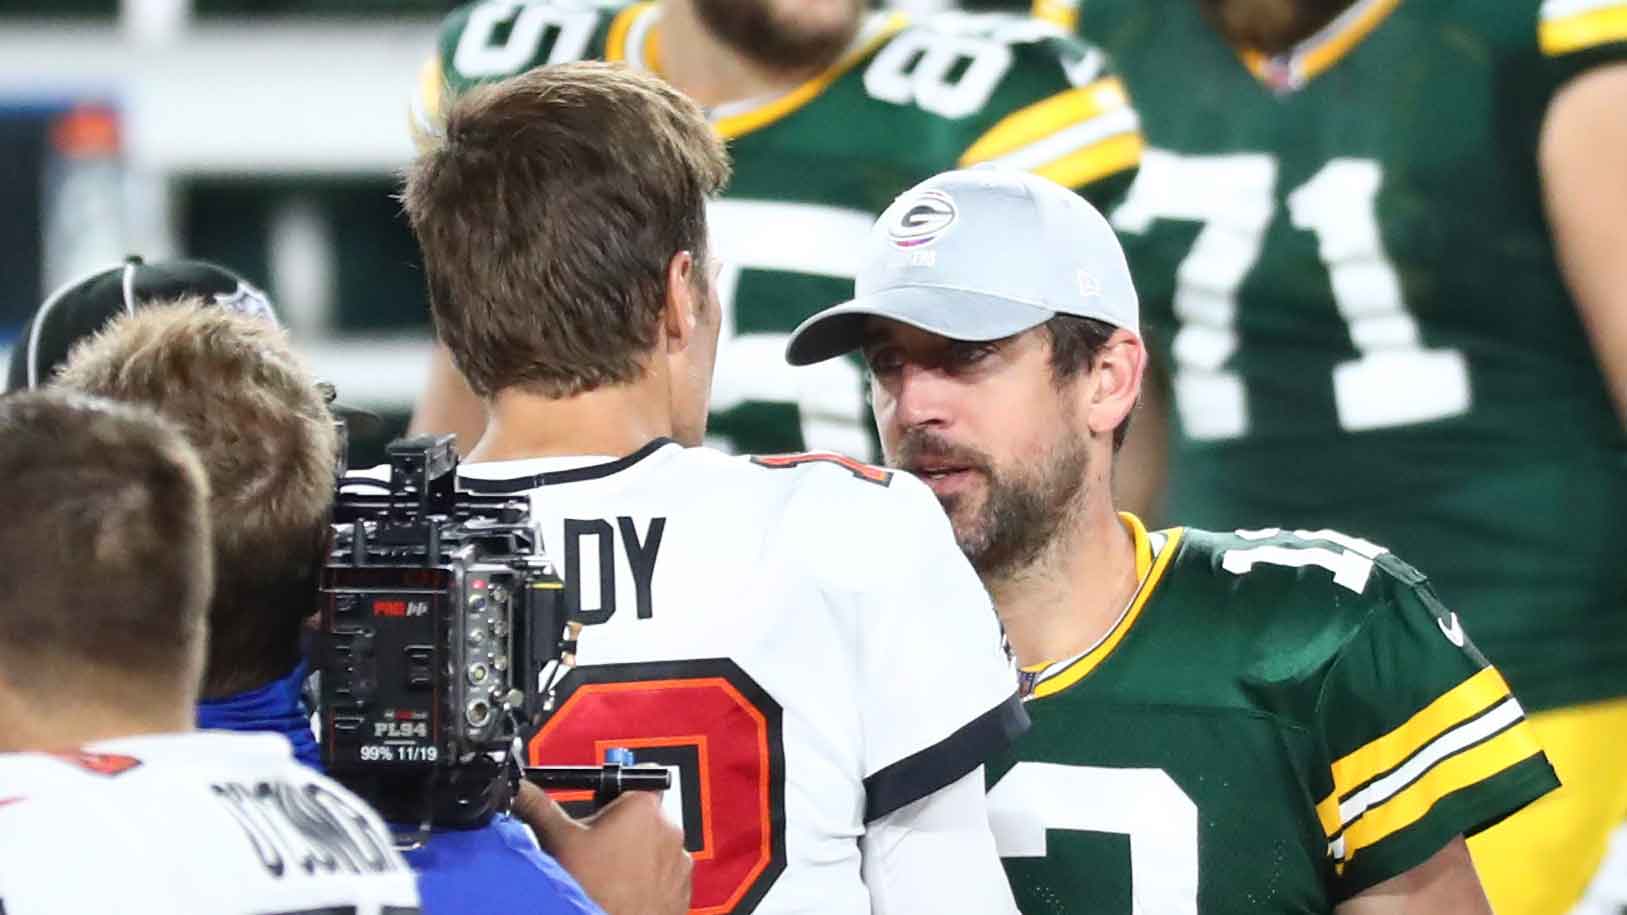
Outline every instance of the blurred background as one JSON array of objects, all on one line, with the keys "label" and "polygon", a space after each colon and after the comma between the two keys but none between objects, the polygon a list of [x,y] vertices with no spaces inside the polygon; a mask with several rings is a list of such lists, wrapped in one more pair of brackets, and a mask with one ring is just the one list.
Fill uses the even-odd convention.
[{"label": "blurred background", "polygon": [[[387,419],[387,436],[355,442],[352,460],[371,463],[388,435],[403,428],[428,355],[429,319],[414,244],[394,198],[397,170],[409,160],[408,103],[441,16],[459,4],[453,0],[0,0],[0,280],[0,348],[6,353],[23,322],[53,288],[138,252],[151,260],[184,255],[223,262],[267,290],[321,376],[335,384],[344,400],[374,410]],[[886,4],[920,13],[958,6],[1027,8],[1021,0],[916,0]]]}]

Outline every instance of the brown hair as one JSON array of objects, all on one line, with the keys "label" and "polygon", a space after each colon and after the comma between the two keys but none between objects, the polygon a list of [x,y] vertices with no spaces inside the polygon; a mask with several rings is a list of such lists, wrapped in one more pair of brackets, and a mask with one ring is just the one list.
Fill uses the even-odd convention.
[{"label": "brown hair", "polygon": [[[1058,314],[1043,324],[1051,345],[1049,363],[1054,381],[1059,385],[1065,384],[1080,372],[1091,367],[1116,330],[1113,325],[1094,319]],[[1134,410],[1132,409],[1115,429],[1113,435],[1113,449],[1116,454],[1122,447],[1128,433]]]},{"label": "brown hair", "polygon": [[97,696],[111,705],[149,705],[170,689],[189,697],[196,688],[204,642],[211,579],[206,477],[197,457],[175,428],[150,411],[62,392],[34,391],[0,398],[0,514],[8,523],[0,526],[0,670],[13,689],[38,695],[42,704],[82,700],[79,684],[100,682],[92,674],[105,671],[142,686],[128,695]]},{"label": "brown hair", "polygon": [[178,425],[201,457],[210,478],[216,588],[210,611],[211,637],[203,695],[215,698],[254,688],[287,674],[298,660],[301,622],[312,613],[335,484],[337,440],[334,422],[315,381],[291,349],[284,331],[264,319],[188,299],[145,307],[110,323],[101,333],[75,346],[57,381],[61,386],[118,400],[149,405]]},{"label": "brown hair", "polygon": [[[687,250],[705,264],[705,200],[722,189],[729,176],[728,156],[697,105],[657,78],[605,63],[583,62],[537,68],[517,77],[474,89],[451,104],[442,141],[420,156],[407,173],[402,201],[423,254],[435,329],[473,390],[482,397],[515,386],[551,397],[564,397],[639,378],[666,300],[668,267],[673,255]],[[696,269],[697,283],[705,287],[705,270]]]}]

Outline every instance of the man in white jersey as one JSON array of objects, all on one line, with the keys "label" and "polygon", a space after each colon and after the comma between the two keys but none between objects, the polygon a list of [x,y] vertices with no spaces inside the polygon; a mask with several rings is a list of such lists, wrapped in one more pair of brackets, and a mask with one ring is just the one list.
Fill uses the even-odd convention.
[{"label": "man in white jersey", "polygon": [[178,431],[145,410],[59,393],[27,393],[0,399],[0,517],[17,520],[0,533],[0,910],[12,915],[94,912],[223,915],[321,911],[377,915],[418,913],[413,875],[391,847],[386,828],[359,798],[296,761],[282,736],[190,733],[204,659],[212,575],[205,471]]},{"label": "man in white jersey", "polygon": [[671,768],[695,865],[692,913],[1010,912],[1012,907],[979,797],[982,764],[1026,725],[989,603],[929,491],[915,479],[824,454],[751,461],[700,448],[721,316],[706,247],[705,203],[728,178],[727,156],[696,105],[654,77],[595,62],[548,67],[469,92],[451,105],[444,142],[422,156],[408,173],[403,202],[423,252],[436,329],[462,373],[485,400],[491,420],[463,469],[461,485],[474,492],[530,492],[546,548],[561,568],[580,631],[578,667],[561,686],[555,711],[527,744],[534,764],[593,763],[614,746]]}]

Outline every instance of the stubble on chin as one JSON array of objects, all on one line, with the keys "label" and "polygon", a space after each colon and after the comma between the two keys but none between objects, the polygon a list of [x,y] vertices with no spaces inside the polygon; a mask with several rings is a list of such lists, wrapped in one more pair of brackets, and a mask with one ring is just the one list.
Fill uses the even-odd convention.
[{"label": "stubble on chin", "polygon": [[852,19],[839,27],[820,29],[801,28],[779,21],[772,3],[765,0],[690,0],[707,30],[727,44],[735,51],[768,69],[789,72],[817,69],[833,63],[852,42],[862,21],[863,5],[855,0]]}]

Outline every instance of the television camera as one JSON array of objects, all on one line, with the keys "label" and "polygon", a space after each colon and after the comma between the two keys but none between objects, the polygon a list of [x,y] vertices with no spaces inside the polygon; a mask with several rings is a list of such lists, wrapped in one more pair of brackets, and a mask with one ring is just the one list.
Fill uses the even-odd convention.
[{"label": "television camera", "polygon": [[475,827],[509,806],[522,774],[547,788],[591,790],[602,804],[626,789],[667,789],[671,778],[665,770],[620,765],[526,769],[519,759],[520,740],[536,731],[553,708],[552,687],[567,668],[573,651],[564,586],[530,522],[530,504],[526,496],[483,496],[456,490],[457,455],[451,436],[418,436],[388,446],[389,478],[342,476],[334,510],[332,543],[320,590],[320,731],[323,760],[328,772],[368,800],[391,822],[419,827]]}]

